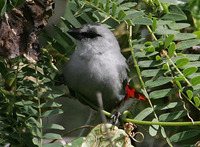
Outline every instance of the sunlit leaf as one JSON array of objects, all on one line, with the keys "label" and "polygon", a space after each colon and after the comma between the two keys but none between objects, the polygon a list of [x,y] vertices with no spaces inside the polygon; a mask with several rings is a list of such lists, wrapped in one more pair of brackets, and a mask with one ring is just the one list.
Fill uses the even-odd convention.
[{"label": "sunlit leaf", "polygon": [[171,109],[177,107],[181,105],[181,103],[176,102],[172,102],[166,105],[167,104],[160,104],[155,106],[155,109],[158,110],[162,110]]},{"label": "sunlit leaf", "polygon": [[197,67],[190,67],[183,70],[183,72],[184,76],[187,77],[196,72],[198,69]]},{"label": "sunlit leaf", "polygon": [[126,13],[122,10],[120,10],[118,14],[118,18],[120,21],[124,19],[126,17]]},{"label": "sunlit leaf", "polygon": [[60,125],[56,124],[44,124],[43,127],[47,129],[53,129],[64,130],[64,127]]},{"label": "sunlit leaf", "polygon": [[51,133],[46,133],[43,137],[43,138],[50,139],[62,139],[62,138],[59,134]]},{"label": "sunlit leaf", "polygon": [[42,116],[44,117],[48,117],[53,115],[62,114],[64,112],[60,109],[57,109],[53,110],[49,110],[43,113]]},{"label": "sunlit leaf", "polygon": [[198,77],[195,77],[190,80],[193,86],[200,84],[200,76],[196,76]]},{"label": "sunlit leaf", "polygon": [[172,34],[170,34],[165,40],[164,44],[164,48],[167,48],[173,40],[175,36]]},{"label": "sunlit leaf", "polygon": [[152,31],[154,32],[156,30],[157,26],[157,21],[154,17],[152,25]]},{"label": "sunlit leaf", "polygon": [[170,58],[174,55],[174,52],[176,47],[174,42],[172,43],[171,44],[168,50],[168,54]]},{"label": "sunlit leaf", "polygon": [[[152,136],[156,136],[158,132],[159,128],[159,125],[153,125],[149,127],[149,134]],[[157,122],[159,121],[155,118],[151,121],[153,122]]]},{"label": "sunlit leaf", "polygon": [[176,64],[178,68],[182,67],[189,63],[190,60],[188,58],[184,57],[176,61]]},{"label": "sunlit leaf", "polygon": [[194,97],[193,99],[195,103],[195,104],[198,108],[200,104],[200,99],[198,97]]},{"label": "sunlit leaf", "polygon": [[112,6],[112,15],[115,16],[116,14],[117,7],[116,3],[113,3]]},{"label": "sunlit leaf", "polygon": [[193,96],[193,92],[191,90],[187,90],[186,92],[189,99],[191,100]]}]

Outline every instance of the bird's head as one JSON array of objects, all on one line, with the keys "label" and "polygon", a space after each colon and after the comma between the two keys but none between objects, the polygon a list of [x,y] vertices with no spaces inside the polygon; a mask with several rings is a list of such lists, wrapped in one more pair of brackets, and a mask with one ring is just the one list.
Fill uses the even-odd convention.
[{"label": "bird's head", "polygon": [[114,35],[113,34],[108,28],[101,24],[86,24],[84,25],[79,28],[69,30],[68,33],[74,38],[80,41],[83,40],[90,40],[90,41],[98,39],[102,39],[113,40]]}]

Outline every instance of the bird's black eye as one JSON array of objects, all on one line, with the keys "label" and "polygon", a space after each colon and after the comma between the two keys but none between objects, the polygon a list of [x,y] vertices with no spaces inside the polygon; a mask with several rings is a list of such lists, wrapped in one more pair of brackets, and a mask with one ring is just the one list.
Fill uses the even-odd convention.
[{"label": "bird's black eye", "polygon": [[87,32],[83,32],[80,34],[86,38],[91,38],[92,39],[97,37],[100,36],[100,35],[95,32],[91,31]]}]

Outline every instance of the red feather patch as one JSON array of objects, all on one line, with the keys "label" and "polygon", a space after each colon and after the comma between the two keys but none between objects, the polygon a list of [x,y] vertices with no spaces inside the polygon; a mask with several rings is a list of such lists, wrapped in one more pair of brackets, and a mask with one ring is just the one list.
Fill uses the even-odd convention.
[{"label": "red feather patch", "polygon": [[129,99],[130,98],[138,98],[140,100],[147,101],[146,97],[140,93],[138,92],[134,89],[129,86],[124,87],[126,88],[126,94],[127,92],[125,99],[125,101]]}]

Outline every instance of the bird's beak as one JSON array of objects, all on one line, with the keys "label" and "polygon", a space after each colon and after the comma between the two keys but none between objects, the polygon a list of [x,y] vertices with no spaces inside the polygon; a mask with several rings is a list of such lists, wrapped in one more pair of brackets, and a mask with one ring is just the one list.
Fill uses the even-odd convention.
[{"label": "bird's beak", "polygon": [[75,29],[72,29],[67,31],[67,33],[71,35],[72,37],[78,40],[84,39],[83,38],[83,34],[82,36],[81,32],[79,28]]}]

